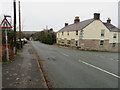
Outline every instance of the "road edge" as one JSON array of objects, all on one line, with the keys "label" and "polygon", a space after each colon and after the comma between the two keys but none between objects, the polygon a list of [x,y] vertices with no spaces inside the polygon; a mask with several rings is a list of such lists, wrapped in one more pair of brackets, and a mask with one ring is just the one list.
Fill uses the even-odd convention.
[{"label": "road edge", "polygon": [[32,49],[34,53],[36,56],[36,61],[38,65],[39,69],[41,73],[41,75],[45,83],[44,84],[45,88],[49,88],[47,89],[52,88],[52,86],[50,80],[48,78],[47,74],[44,69],[43,66],[43,65],[39,56],[37,52],[33,46],[34,45],[30,45],[32,46]]}]

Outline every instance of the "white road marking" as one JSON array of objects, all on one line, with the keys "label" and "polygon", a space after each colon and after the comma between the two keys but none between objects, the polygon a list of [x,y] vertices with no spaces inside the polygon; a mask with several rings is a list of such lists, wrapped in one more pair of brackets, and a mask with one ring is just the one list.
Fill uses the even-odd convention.
[{"label": "white road marking", "polygon": [[93,65],[83,61],[79,60],[79,62],[83,63],[94,68],[106,73],[113,76],[117,78],[120,78],[120,76],[117,75],[105,70]]},{"label": "white road marking", "polygon": [[60,52],[61,54],[68,57],[69,55],[66,54],[62,52]]},{"label": "white road marking", "polygon": [[63,53],[63,55],[68,57],[69,55]]},{"label": "white road marking", "polygon": [[120,60],[111,58],[110,60],[117,61],[118,62]]},{"label": "white road marking", "polygon": [[102,58],[108,58],[110,60],[117,61],[118,62],[120,60],[116,59],[110,58],[103,56],[99,56]]}]

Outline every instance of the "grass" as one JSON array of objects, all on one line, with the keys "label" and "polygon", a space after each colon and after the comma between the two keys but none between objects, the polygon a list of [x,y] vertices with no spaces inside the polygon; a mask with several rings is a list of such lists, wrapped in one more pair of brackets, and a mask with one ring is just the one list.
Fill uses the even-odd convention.
[{"label": "grass", "polygon": [[14,60],[15,62],[15,58],[16,60],[19,56],[20,58],[20,54],[16,54],[13,59],[8,61],[7,59],[5,60],[3,61],[5,62],[0,62],[1,65],[1,63],[4,64],[9,64],[13,62]]},{"label": "grass", "polygon": [[7,61],[9,60],[5,60],[5,61],[0,63],[5,64],[10,64],[12,61],[11,60]]}]

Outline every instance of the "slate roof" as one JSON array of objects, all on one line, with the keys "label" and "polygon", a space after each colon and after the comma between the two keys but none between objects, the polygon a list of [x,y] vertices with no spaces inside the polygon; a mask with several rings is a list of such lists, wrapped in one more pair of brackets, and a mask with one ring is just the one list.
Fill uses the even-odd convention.
[{"label": "slate roof", "polygon": [[120,29],[109,23],[102,23],[112,32],[120,32]]},{"label": "slate roof", "polygon": [[[83,29],[95,20],[96,19],[88,19],[83,21],[82,21],[78,23],[72,24],[69,25],[64,27],[57,32],[69,31],[82,30]],[[112,32],[120,32],[120,29],[119,29],[113,25],[112,24],[101,22]]]},{"label": "slate roof", "polygon": [[68,31],[81,30],[94,21],[94,19],[87,19],[89,20],[82,21],[78,23],[72,24],[64,27],[59,31],[57,32]]}]

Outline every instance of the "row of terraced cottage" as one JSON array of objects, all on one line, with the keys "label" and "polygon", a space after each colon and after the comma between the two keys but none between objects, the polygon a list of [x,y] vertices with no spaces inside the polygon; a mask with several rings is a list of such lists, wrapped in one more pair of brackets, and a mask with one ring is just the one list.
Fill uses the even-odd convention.
[{"label": "row of terraced cottage", "polygon": [[94,13],[93,18],[91,19],[83,20],[85,21],[80,21],[79,16],[75,17],[74,22],[74,24],[67,25],[69,24],[67,23],[65,23],[65,27],[64,27],[60,30],[57,32],[57,44],[62,45],[68,46],[77,47],[80,49],[85,50],[89,50],[106,51],[112,51],[116,52],[120,51],[120,49],[118,48],[120,44],[120,41],[118,39],[120,35],[120,29],[119,29],[113,25],[111,24],[111,20],[109,17],[106,22],[102,22],[100,19],[100,13]]}]

